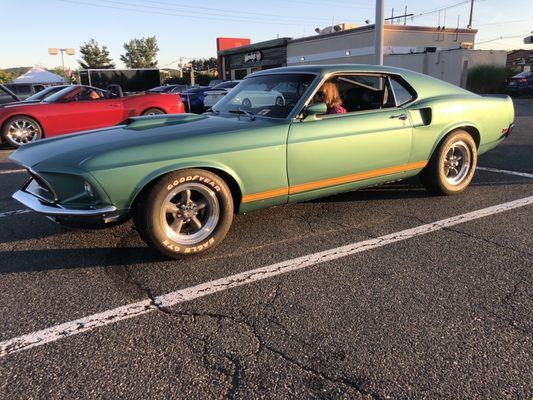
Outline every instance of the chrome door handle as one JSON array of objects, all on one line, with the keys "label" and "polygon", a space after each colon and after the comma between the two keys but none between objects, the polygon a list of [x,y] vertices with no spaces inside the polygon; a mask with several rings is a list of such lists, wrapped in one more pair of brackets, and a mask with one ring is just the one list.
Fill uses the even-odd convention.
[{"label": "chrome door handle", "polygon": [[397,114],[395,115],[391,115],[390,118],[393,119],[399,119],[403,121],[408,119],[406,118],[408,118],[406,114]]}]

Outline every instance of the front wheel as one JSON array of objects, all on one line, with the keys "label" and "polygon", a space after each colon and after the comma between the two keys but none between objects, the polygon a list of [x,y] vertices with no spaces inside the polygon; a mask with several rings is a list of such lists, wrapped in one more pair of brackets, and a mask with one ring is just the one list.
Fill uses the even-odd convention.
[{"label": "front wheel", "polygon": [[231,193],[225,182],[218,176],[208,171],[197,169],[188,169],[168,174],[160,178],[141,199],[134,210],[134,219],[136,228],[145,242],[164,256],[170,258],[178,258],[183,255],[197,254],[212,248],[219,244],[225,237],[230,228],[233,217],[233,201]]},{"label": "front wheel", "polygon": [[2,132],[3,139],[11,145],[18,148],[23,145],[40,139],[44,136],[40,125],[35,119],[25,116],[14,116],[4,123],[4,128]]},{"label": "front wheel", "polygon": [[157,108],[151,108],[146,110],[140,115],[144,116],[157,115],[165,114],[166,113],[162,110]]},{"label": "front wheel", "polygon": [[474,175],[477,163],[477,148],[472,136],[465,131],[461,130],[456,130],[447,136],[434,153],[428,164],[420,176],[423,185],[432,193],[443,195],[451,195],[463,192],[468,186],[472,180]]}]

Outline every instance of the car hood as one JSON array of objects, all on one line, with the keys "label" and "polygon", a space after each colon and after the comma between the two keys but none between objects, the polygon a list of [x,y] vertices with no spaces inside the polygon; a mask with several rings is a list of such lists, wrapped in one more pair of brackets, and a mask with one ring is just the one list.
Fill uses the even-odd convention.
[{"label": "car hood", "polygon": [[103,129],[81,132],[44,140],[24,145],[10,156],[10,160],[29,168],[39,171],[66,171],[102,169],[134,164],[146,163],[166,159],[174,159],[184,156],[189,156],[209,148],[209,136],[228,134],[232,132],[281,124],[279,120],[258,118],[253,121],[246,117],[185,114],[130,118],[120,125]]}]

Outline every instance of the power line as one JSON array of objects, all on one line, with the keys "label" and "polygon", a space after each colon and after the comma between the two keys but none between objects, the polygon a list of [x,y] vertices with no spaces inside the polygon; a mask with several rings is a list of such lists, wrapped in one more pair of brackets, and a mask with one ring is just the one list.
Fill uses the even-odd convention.
[{"label": "power line", "polygon": [[501,36],[491,39],[479,42],[476,42],[476,45],[478,45],[496,41],[508,39],[522,38],[528,35],[527,33],[523,34],[506,36]]},{"label": "power line", "polygon": [[[139,8],[123,7],[104,4],[98,4],[75,0],[57,0],[62,2],[79,5],[84,5],[101,8],[115,9],[117,10],[134,12],[146,14],[146,13],[151,14],[169,16],[187,17],[188,18],[203,20],[227,21],[250,23],[249,19],[239,19],[235,17],[223,17],[199,16],[198,13],[190,14],[171,12],[164,12],[156,10],[151,10]],[[303,23],[292,23],[284,21],[278,21],[278,22],[262,19],[253,22],[259,24],[294,26],[301,26]],[[307,25],[313,25],[312,23]],[[107,1],[109,4],[110,0]]]},{"label": "power line", "polygon": [[[284,16],[277,14],[272,14],[256,12],[244,11],[239,10],[238,15],[246,15],[266,17],[272,17],[276,19],[299,21],[315,21],[328,22],[332,20],[329,18],[311,18],[292,16]],[[175,5],[173,2],[173,8],[161,7],[153,7],[136,4],[129,2],[119,2],[122,4],[138,7],[143,7],[174,11],[183,12],[190,12],[190,7],[188,6]],[[214,14],[210,13],[204,13],[207,15],[214,15],[223,16],[219,13],[230,14],[229,17],[235,16],[235,12],[227,9],[213,8],[194,5],[195,13],[199,10],[213,11],[217,13]],[[170,3],[156,0],[145,0],[141,2],[164,5],[170,5]],[[109,2],[105,0],[95,0],[98,1]]]}]

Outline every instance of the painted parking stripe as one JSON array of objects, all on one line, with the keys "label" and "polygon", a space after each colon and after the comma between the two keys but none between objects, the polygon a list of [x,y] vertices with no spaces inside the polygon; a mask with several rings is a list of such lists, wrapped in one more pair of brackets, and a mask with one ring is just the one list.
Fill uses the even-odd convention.
[{"label": "painted parking stripe", "polygon": [[524,177],[533,179],[533,174],[524,172],[517,171],[505,170],[498,169],[487,167],[479,167],[479,166],[475,168],[478,170],[490,172],[507,174],[512,175]]},{"label": "painted parking stripe", "polygon": [[32,212],[32,210],[28,209],[18,209],[20,210],[16,210],[4,212],[0,213],[0,218],[6,217],[14,215],[18,215]]},{"label": "painted parking stripe", "polygon": [[16,169],[14,170],[0,170],[0,175],[6,174],[10,174],[26,172],[28,171],[25,169]]},{"label": "painted parking stripe", "polygon": [[533,204],[533,196],[489,207],[383,236],[319,252],[233,275],[169,293],[156,297],[153,303],[149,300],[140,301],[75,320],[0,342],[0,357],[26,350],[121,321],[149,313],[160,307],[170,307],[202,297],[302,269],[370,250],[430,233],[470,221]]}]

